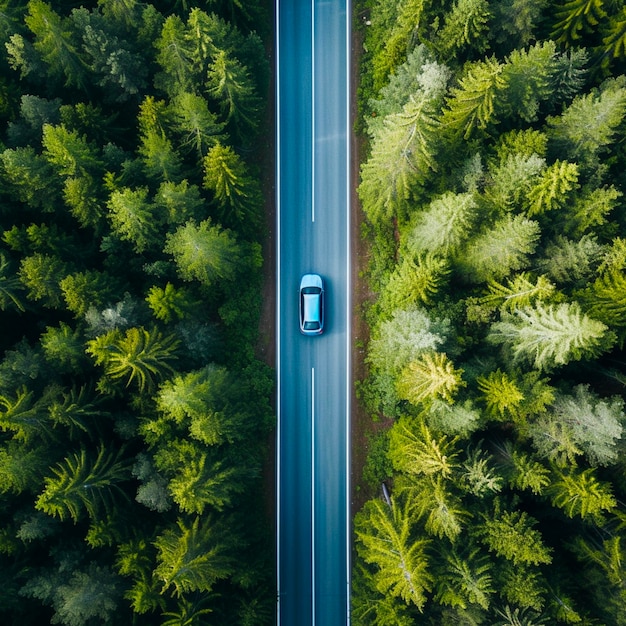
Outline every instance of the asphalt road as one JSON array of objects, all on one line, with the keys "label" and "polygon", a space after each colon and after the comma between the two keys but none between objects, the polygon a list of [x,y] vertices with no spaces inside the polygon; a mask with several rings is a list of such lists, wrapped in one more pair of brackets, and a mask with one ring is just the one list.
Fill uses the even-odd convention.
[{"label": "asphalt road", "polygon": [[[351,380],[350,370],[349,171],[349,0],[277,0],[277,242],[277,346],[278,380],[277,511],[278,626],[342,626],[349,623],[349,404]],[[303,337],[298,331],[298,288],[301,275],[310,272],[321,274],[326,286],[326,330],[321,337]]]}]

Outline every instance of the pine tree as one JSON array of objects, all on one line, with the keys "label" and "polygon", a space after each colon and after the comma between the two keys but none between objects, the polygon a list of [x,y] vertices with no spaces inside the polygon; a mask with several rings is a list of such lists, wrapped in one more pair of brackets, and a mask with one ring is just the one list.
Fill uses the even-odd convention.
[{"label": "pine tree", "polygon": [[145,186],[135,189],[125,188],[113,191],[107,203],[108,214],[113,230],[121,239],[132,242],[136,252],[141,253],[159,241],[159,228],[163,220],[158,212],[158,208],[148,200],[148,190]]},{"label": "pine tree", "polygon": [[563,43],[567,45],[575,45],[586,34],[593,32],[594,28],[607,16],[603,6],[603,0],[565,0],[564,4],[557,11],[555,16],[558,21],[554,25],[551,35],[558,43]]},{"label": "pine tree", "polygon": [[457,260],[458,266],[465,278],[473,282],[485,282],[489,280],[500,280],[508,275],[513,271],[523,269],[528,266],[528,257],[534,252],[540,236],[540,227],[536,221],[528,219],[521,215],[512,216],[508,214],[495,223],[492,228],[484,231],[468,243],[464,253],[459,253]]},{"label": "pine tree", "polygon": [[36,501],[36,508],[63,521],[69,516],[75,523],[81,517],[84,509],[92,519],[102,510],[112,506],[114,497],[127,497],[119,484],[128,478],[128,465],[123,450],[114,453],[107,450],[101,443],[95,459],[91,459],[83,446],[78,453],[73,453],[51,469],[52,475],[45,478],[45,488]]},{"label": "pine tree", "polygon": [[517,416],[517,408],[524,399],[524,396],[516,384],[515,380],[499,369],[486,376],[482,376],[477,379],[478,387],[482,394],[482,399],[486,406],[487,412],[492,418],[501,420]]},{"label": "pine tree", "polygon": [[440,575],[436,579],[436,598],[441,604],[465,609],[472,604],[476,604],[486,610],[491,605],[491,597],[494,592],[493,584],[492,567],[487,558],[476,548],[472,548],[465,554],[452,550],[446,551]]},{"label": "pine tree", "polygon": [[241,250],[233,234],[228,230],[224,230],[207,219],[197,224],[189,220],[184,226],[180,226],[174,233],[168,235],[166,241],[165,252],[173,256],[180,276],[186,281],[197,280],[202,284],[208,286],[218,279],[233,280],[240,267],[241,259]]},{"label": "pine tree", "polygon": [[508,117],[521,118],[529,123],[537,120],[541,105],[552,97],[554,67],[556,54],[556,46],[554,42],[548,41],[534,44],[527,49],[517,49],[512,52],[504,65],[503,76],[507,86],[504,95],[505,103],[504,107]]},{"label": "pine tree", "polygon": [[105,375],[113,380],[125,380],[128,387],[131,383],[136,384],[140,392],[149,392],[153,390],[157,382],[174,371],[172,363],[177,357],[176,352],[179,342],[177,338],[170,334],[165,336],[155,328],[148,330],[142,327],[131,327],[123,336],[120,331],[114,330],[87,343],[87,352],[94,358],[96,365],[104,365]]},{"label": "pine tree", "polygon": [[626,115],[626,88],[620,80],[611,80],[604,83],[600,91],[587,93],[576,97],[560,116],[548,118],[549,136],[551,145],[557,154],[577,163],[581,169],[591,170],[597,166],[599,154],[615,141],[617,129]]},{"label": "pine tree", "polygon": [[395,378],[406,365],[424,351],[434,350],[443,344],[449,330],[449,324],[439,322],[432,319],[422,307],[410,307],[405,309],[397,309],[392,312],[390,318],[382,321],[373,335],[369,345],[367,360],[370,365],[384,375],[388,374]]},{"label": "pine tree", "polygon": [[548,564],[552,562],[551,549],[546,547],[543,543],[540,532],[533,527],[538,522],[524,511],[496,511],[493,516],[486,517],[480,532],[482,540],[492,552],[510,561],[514,564]]},{"label": "pine tree", "polygon": [[451,439],[444,435],[436,438],[424,422],[412,423],[407,424],[408,417],[397,421],[390,431],[389,458],[397,471],[413,475],[436,476],[440,475],[448,479],[459,463],[455,460],[459,453],[455,448],[457,438]]},{"label": "pine tree", "polygon": [[539,303],[532,308],[519,309],[502,321],[494,323],[487,338],[493,344],[503,344],[511,348],[515,361],[530,361],[538,370],[549,370],[556,366],[564,365],[570,362],[596,356],[611,345],[613,338],[604,324],[583,314],[578,303],[562,303],[558,305],[543,305]]},{"label": "pine tree", "polygon": [[459,87],[452,88],[451,95],[447,101],[447,108],[442,119],[442,125],[465,139],[469,139],[478,130],[484,130],[491,124],[497,123],[494,119],[495,103],[498,96],[506,87],[506,80],[503,75],[504,66],[497,61],[495,57],[490,57],[485,60],[473,63],[459,82]]},{"label": "pine tree", "polygon": [[535,283],[531,282],[532,278],[526,271],[506,280],[506,286],[494,280],[489,281],[487,294],[480,299],[480,303],[511,313],[518,309],[530,306],[535,302],[550,300],[555,293],[555,286],[543,275],[538,276]]},{"label": "pine tree", "polygon": [[427,304],[432,304],[434,298],[441,289],[449,273],[447,259],[428,253],[416,257],[408,256],[396,267],[382,293],[380,299],[380,306],[385,311],[392,311],[396,309],[405,309],[411,306]]},{"label": "pine tree", "polygon": [[71,177],[93,173],[101,168],[101,162],[96,148],[75,130],[69,130],[62,124],[56,127],[46,123],[43,127],[42,143],[44,148],[43,155],[59,174]]},{"label": "pine tree", "polygon": [[[491,206],[499,213],[521,208],[527,194],[534,185],[545,168],[545,159],[533,152],[529,154],[523,154],[519,152],[513,152],[509,154],[503,154],[498,165],[490,167],[485,193],[485,197]],[[504,152],[504,145],[500,152]]]},{"label": "pine tree", "polygon": [[86,68],[85,61],[80,51],[75,32],[72,27],[69,19],[60,16],[46,3],[41,0],[29,0],[28,5],[28,15],[23,19],[35,38],[33,46],[46,65],[48,74],[55,79],[64,77],[66,86],[84,88],[86,84]]},{"label": "pine tree", "polygon": [[184,319],[197,310],[200,303],[195,299],[187,288],[183,287],[176,287],[168,282],[164,288],[156,286],[151,287],[147,295],[146,299],[156,318],[167,323],[178,320]]},{"label": "pine tree", "polygon": [[182,135],[182,146],[190,151],[194,151],[199,158],[203,158],[211,147],[225,139],[224,123],[218,122],[217,117],[211,112],[205,99],[193,93],[183,92],[176,97],[173,104],[173,128]]},{"label": "pine tree", "polygon": [[430,535],[440,538],[446,538],[452,543],[456,542],[470,514],[463,507],[459,498],[447,489],[442,477],[438,476],[410,482],[406,485],[403,480],[399,485],[405,498],[410,502],[416,513],[423,522],[425,531]]},{"label": "pine tree", "polygon": [[469,235],[477,217],[478,204],[473,193],[456,194],[448,192],[432,200],[425,211],[419,213],[412,228],[407,236],[406,243],[408,250],[416,254],[433,252],[444,256],[456,251],[460,245]]},{"label": "pine tree", "polygon": [[61,304],[62,293],[60,283],[68,273],[68,265],[56,257],[45,254],[36,253],[21,259],[18,275],[27,290],[28,298],[34,301],[42,301],[43,306],[50,308],[59,308]]},{"label": "pine tree", "polygon": [[210,97],[216,101],[222,112],[223,119],[228,123],[236,135],[242,138],[248,136],[257,129],[261,107],[261,101],[256,92],[256,88],[247,68],[237,59],[224,50],[219,50],[213,57],[207,76],[207,91]]},{"label": "pine tree", "polygon": [[375,567],[374,582],[378,591],[383,594],[400,599],[407,604],[411,603],[421,610],[426,602],[426,594],[430,591],[432,583],[432,575],[428,570],[428,558],[426,552],[429,543],[426,539],[415,540],[412,536],[412,521],[408,504],[403,507],[394,504],[390,507],[379,500],[372,500],[367,503],[355,522],[355,529],[358,545],[357,549],[362,559]]},{"label": "pine tree", "polygon": [[373,140],[371,154],[361,169],[361,181],[359,192],[367,218],[375,225],[389,224],[393,217],[402,217],[408,212],[408,204],[420,183],[436,166],[435,158],[438,140],[439,121],[437,119],[442,95],[418,92],[410,100],[399,113],[387,116]]},{"label": "pine tree", "polygon": [[603,512],[611,512],[617,505],[617,501],[613,495],[610,484],[596,480],[594,469],[589,468],[580,472],[574,470],[567,473],[558,473],[557,480],[553,481],[548,491],[552,498],[553,504],[559,508],[563,509],[567,516],[571,518],[578,516],[584,520],[589,518],[599,525],[604,520]]},{"label": "pine tree", "polygon": [[456,0],[451,10],[445,13],[443,26],[437,33],[436,46],[441,52],[445,59],[449,59],[465,48],[470,48],[482,53],[488,48],[487,36],[490,26],[490,21],[492,16],[489,3],[485,0]]},{"label": "pine tree", "polygon": [[529,190],[527,198],[527,215],[533,216],[566,206],[573,191],[578,188],[578,169],[576,164],[563,161],[556,161],[545,170],[536,184]]},{"label": "pine tree", "polygon": [[178,520],[175,527],[168,527],[154,540],[158,553],[155,574],[163,583],[163,593],[170,590],[180,598],[192,591],[210,592],[216,583],[231,576],[235,570],[236,563],[233,551],[238,538],[234,529],[228,527],[228,518],[215,519],[211,516],[206,516],[202,519],[197,516],[190,521]]},{"label": "pine tree", "polygon": [[463,371],[455,369],[453,364],[444,353],[424,353],[405,367],[397,382],[397,389],[399,397],[417,405],[439,398],[452,402],[453,396],[459,388],[466,385],[461,376]]},{"label": "pine tree", "polygon": [[219,207],[223,219],[241,228],[249,221],[249,231],[254,232],[259,225],[259,215],[262,204],[261,192],[256,179],[251,177],[244,162],[230,147],[217,143],[208,152],[203,162],[204,174],[203,187],[213,192],[215,200]]}]

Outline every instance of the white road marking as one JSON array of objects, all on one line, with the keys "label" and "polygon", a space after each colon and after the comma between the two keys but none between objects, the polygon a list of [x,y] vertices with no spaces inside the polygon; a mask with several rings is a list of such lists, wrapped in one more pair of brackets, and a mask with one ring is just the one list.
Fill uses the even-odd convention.
[{"label": "white road marking", "polygon": [[[280,167],[281,161],[280,143],[281,139],[280,114],[280,80],[276,79],[276,110],[275,114],[276,134],[276,239],[277,243],[276,260],[276,319],[275,323],[276,335],[276,366],[277,422],[276,471],[276,559],[277,581],[277,605],[276,610],[277,624],[281,623],[280,605],[281,579],[280,558],[281,510],[280,506],[281,500],[280,478],[281,474],[280,450],[281,434],[281,418],[280,407],[281,387],[280,383],[281,379],[280,369],[281,363],[280,321],[281,301],[280,297],[281,289],[280,269],[281,257],[280,251],[281,231],[281,171]],[[276,0],[275,24],[276,40],[276,57],[277,77],[280,77],[280,31],[279,26],[280,0]]]},{"label": "white road marking", "polygon": [[315,626],[316,616],[315,608],[316,606],[315,600],[316,580],[315,576],[316,572],[315,561],[315,370],[313,366],[311,369],[311,496],[312,550],[311,568],[312,578],[311,586],[312,588],[312,624]]}]

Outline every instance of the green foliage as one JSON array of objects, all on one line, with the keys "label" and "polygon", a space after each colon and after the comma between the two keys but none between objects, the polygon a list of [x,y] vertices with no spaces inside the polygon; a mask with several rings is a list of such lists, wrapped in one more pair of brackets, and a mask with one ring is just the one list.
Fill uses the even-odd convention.
[{"label": "green foliage", "polygon": [[380,593],[399,598],[407,604],[412,603],[420,610],[426,602],[426,593],[430,591],[432,584],[432,574],[428,571],[427,540],[411,541],[411,517],[409,507],[394,504],[390,507],[378,500],[371,500],[355,520],[355,529],[357,540],[357,549],[365,562],[375,567],[373,577],[376,588]]},{"label": "green foliage", "polygon": [[591,518],[597,523],[601,523],[603,519],[602,512],[613,510],[617,503],[615,498],[611,492],[610,486],[606,483],[602,483],[595,478],[593,469],[590,468],[581,472],[572,472],[568,474],[559,474],[558,479],[551,484],[550,491],[554,505],[564,510],[568,518],[579,516],[583,519]]},{"label": "green foliage", "polygon": [[174,233],[168,235],[166,241],[165,252],[173,256],[180,276],[187,281],[197,280],[202,284],[207,286],[219,279],[233,280],[241,260],[241,250],[233,234],[228,230],[224,230],[217,225],[213,225],[210,218],[197,224],[190,220],[184,226],[180,226]]},{"label": "green foliage", "polygon": [[490,280],[500,280],[506,277],[513,271],[524,269],[529,265],[528,258],[535,250],[540,234],[540,226],[536,221],[528,219],[520,215],[512,216],[507,214],[490,228],[469,241],[463,255],[458,260],[459,268],[465,278],[472,282],[486,282]]},{"label": "green foliage", "polygon": [[[624,152],[620,139],[624,124],[624,3],[601,0],[508,0],[435,3],[367,1],[356,7],[363,19],[359,80],[360,128],[369,136],[359,190],[364,212],[368,263],[361,275],[372,304],[365,308],[370,330],[364,381],[359,381],[359,396],[381,425],[394,421],[373,452],[377,467],[385,468],[382,451],[393,467],[378,474],[393,494],[393,508],[407,511],[413,541],[430,541],[428,571],[433,575],[432,594],[418,607],[377,588],[376,569],[358,546],[353,583],[353,619],[363,625],[424,623],[434,625],[625,624],[622,480],[624,415],[621,354],[626,336],[626,248],[623,234]],[[431,93],[434,105],[419,127],[424,139],[413,145],[412,128],[399,125],[408,110],[424,103]],[[379,499],[364,505],[365,518],[373,505],[392,514]]]},{"label": "green foliage", "polygon": [[456,439],[451,440],[445,436],[435,437],[424,422],[412,423],[407,424],[407,419],[399,419],[390,431],[389,457],[397,471],[414,475],[437,476],[449,477],[456,466],[455,458],[458,454],[455,450]]},{"label": "green foliage", "polygon": [[189,523],[182,520],[177,520],[177,527],[168,528],[156,538],[155,543],[158,552],[155,573],[162,583],[164,591],[171,591],[180,597],[186,593],[195,591],[210,592],[216,582],[232,575],[234,571],[233,551],[235,536],[232,532],[228,533],[223,520],[217,521],[208,516],[203,519],[196,517]]},{"label": "green foliage", "polygon": [[491,15],[489,3],[485,0],[457,0],[450,11],[445,14],[444,24],[437,34],[436,47],[440,50],[443,57],[447,59],[470,46],[478,52],[483,52],[488,48],[487,37]]},{"label": "green foliage", "polygon": [[484,60],[471,64],[459,82],[459,87],[452,88],[443,120],[443,126],[467,140],[478,130],[484,131],[491,124],[495,123],[494,116],[494,103],[498,94],[506,88],[506,79],[502,72],[504,67],[494,56]]},{"label": "green foliage", "polygon": [[563,365],[573,361],[596,356],[609,347],[613,341],[606,325],[583,314],[578,303],[562,303],[558,305],[547,305],[537,304],[532,308],[516,310],[514,315],[510,315],[492,326],[488,339],[491,343],[504,345],[510,347],[515,361],[529,361],[538,369],[549,370],[556,366]]},{"label": "green foliage", "polygon": [[515,565],[520,564],[548,564],[552,561],[551,550],[543,544],[541,533],[534,528],[538,521],[522,511],[505,511],[496,511],[494,515],[485,519],[481,534],[482,540],[492,552],[510,561]]},{"label": "green foliage", "polygon": [[108,451],[101,444],[93,461],[84,448],[68,457],[61,463],[51,469],[53,475],[45,478],[45,491],[37,498],[36,508],[52,516],[58,517],[63,520],[69,517],[75,522],[80,518],[84,508],[92,519],[101,511],[110,507],[113,503],[113,496],[125,495],[118,483],[128,478],[128,467],[122,457],[122,450],[116,454]]},{"label": "green foliage", "polygon": [[603,0],[568,0],[559,9],[556,14],[557,21],[551,34],[555,38],[558,43],[564,43],[568,45],[574,45],[586,33],[590,32],[606,15],[603,6]]},{"label": "green foliage", "polygon": [[474,194],[470,193],[457,194],[447,193],[433,200],[426,210],[417,214],[415,224],[407,236],[406,246],[412,252],[418,254],[431,252],[446,255],[456,251],[468,236],[476,220],[477,204]]},{"label": "green foliage", "polygon": [[413,194],[412,190],[421,178],[427,177],[436,167],[435,158],[438,138],[439,122],[436,116],[440,110],[444,84],[439,83],[415,93],[400,112],[386,117],[384,123],[373,137],[371,155],[361,169],[361,183],[359,187],[359,193],[366,214],[372,223],[379,224],[387,222],[393,217],[404,217]]},{"label": "green foliage", "polygon": [[94,358],[95,364],[104,366],[105,375],[113,380],[126,380],[126,387],[135,382],[140,392],[153,390],[157,381],[161,380],[164,376],[174,371],[171,363],[177,359],[176,350],[179,343],[175,335],[164,335],[155,328],[148,330],[142,327],[132,327],[123,334],[116,329],[87,342],[87,352]]},{"label": "green foliage", "polygon": [[463,370],[457,370],[444,353],[424,353],[405,367],[401,373],[397,383],[398,396],[416,405],[427,403],[431,400],[440,398],[452,402],[454,393],[465,384],[461,377]]},{"label": "green foliage", "polygon": [[[0,313],[5,331],[0,352],[0,490],[2,498],[0,541],[3,563],[0,621],[11,623],[53,623],[82,626],[98,623],[204,623],[211,615],[226,623],[269,624],[266,597],[271,584],[271,542],[264,525],[246,523],[260,509],[260,479],[272,417],[270,373],[252,357],[258,327],[263,203],[257,169],[246,164],[253,145],[254,163],[263,163],[269,130],[261,127],[269,78],[265,44],[251,28],[262,27],[268,16],[258,3],[210,2],[206,12],[185,2],[148,4],[137,0],[101,0],[82,4],[40,0],[0,1],[0,42],[6,53],[0,64]],[[178,419],[160,407],[165,392],[194,395],[201,406]],[[215,159],[205,168],[204,158],[219,144],[224,167],[218,172]],[[228,185],[216,184],[209,174],[234,174]],[[235,279],[243,275],[249,288],[242,293]],[[215,360],[234,367],[204,366]]]}]

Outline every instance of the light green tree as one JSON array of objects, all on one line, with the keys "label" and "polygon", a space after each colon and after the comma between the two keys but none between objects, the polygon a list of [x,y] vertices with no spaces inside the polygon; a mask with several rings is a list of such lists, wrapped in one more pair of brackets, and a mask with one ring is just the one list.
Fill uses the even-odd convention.
[{"label": "light green tree", "polygon": [[36,253],[22,258],[18,272],[18,276],[26,288],[29,299],[36,301],[42,301],[43,306],[50,308],[59,308],[61,304],[62,292],[60,284],[63,279],[69,272],[68,265],[56,257],[45,254]]},{"label": "light green tree", "polygon": [[415,423],[407,423],[408,418],[401,418],[394,425],[390,431],[389,451],[388,455],[396,470],[400,472],[420,476],[441,476],[445,478],[450,478],[453,472],[458,466],[458,452],[455,447],[457,439],[448,437],[444,435],[435,436],[422,420]]},{"label": "light green tree", "polygon": [[432,304],[433,300],[444,285],[449,274],[449,266],[446,258],[437,256],[431,252],[414,257],[410,255],[406,257],[396,266],[380,296],[380,306],[385,311],[392,311],[396,309],[405,309],[411,306]]},{"label": "light green tree", "polygon": [[577,96],[560,116],[548,118],[548,131],[550,142],[554,147],[555,152],[578,164],[581,169],[591,170],[598,165],[598,155],[615,141],[617,130],[626,114],[626,88],[621,80],[608,80],[599,91],[594,91]]},{"label": "light green tree", "polygon": [[482,542],[495,554],[509,560],[514,564],[548,564],[552,562],[551,549],[544,545],[540,532],[533,527],[537,524],[536,520],[523,511],[496,511],[493,516],[486,516],[484,523],[480,531]]},{"label": "light green tree", "polygon": [[579,173],[576,164],[563,161],[556,161],[543,172],[534,186],[529,190],[527,198],[527,215],[533,216],[566,206],[573,192],[577,191]]},{"label": "light green tree", "polygon": [[513,215],[507,214],[495,223],[491,228],[487,229],[468,242],[466,249],[457,255],[457,264],[464,277],[471,282],[486,282],[490,280],[500,280],[506,277],[513,271],[524,269],[529,265],[529,257],[535,250],[540,237],[540,227],[538,223],[521,215]]},{"label": "light green tree", "polygon": [[504,95],[505,102],[504,106],[507,116],[518,117],[528,122],[532,122],[537,120],[541,105],[552,96],[552,91],[554,87],[553,76],[555,72],[556,44],[552,41],[538,42],[526,49],[516,49],[508,57],[503,70],[503,76],[507,85]]},{"label": "light green tree", "polygon": [[122,239],[133,243],[136,252],[141,253],[158,242],[159,227],[163,221],[156,205],[148,200],[148,190],[145,186],[135,189],[125,188],[113,191],[107,203],[108,215],[114,232]]},{"label": "light green tree", "polygon": [[457,541],[470,515],[456,495],[452,493],[444,479],[441,475],[434,477],[428,477],[416,480],[404,481],[399,481],[398,486],[404,497],[409,501],[416,514],[423,522],[425,531],[430,535],[441,539],[445,538],[453,543]]},{"label": "light green tree", "polygon": [[414,253],[419,254],[431,252],[446,255],[457,250],[462,242],[468,238],[476,221],[478,205],[474,193],[455,194],[450,191],[432,200],[427,209],[417,215],[413,226],[406,237],[406,247]]},{"label": "light green tree", "polygon": [[453,549],[445,552],[440,574],[436,579],[435,588],[437,601],[445,605],[465,609],[472,604],[476,604],[484,609],[488,609],[491,603],[491,598],[494,593],[492,567],[487,557],[476,548],[471,548],[466,554],[460,553]]},{"label": "light green tree", "polygon": [[241,258],[241,250],[234,236],[230,231],[221,229],[218,225],[213,225],[210,218],[197,224],[191,220],[167,236],[165,252],[173,256],[180,276],[187,281],[196,280],[207,286],[219,279],[232,280],[240,268]]},{"label": "light green tree", "polygon": [[556,305],[545,305],[538,303],[533,308],[517,309],[515,313],[492,325],[487,340],[495,344],[503,344],[511,349],[514,361],[528,361],[539,370],[546,370],[575,361],[596,356],[610,347],[614,339],[604,324],[584,314],[577,303],[563,303]]},{"label": "light green tree", "polygon": [[548,491],[554,505],[563,510],[568,517],[573,518],[577,515],[584,520],[589,518],[599,525],[603,522],[605,512],[610,512],[616,508],[617,502],[609,483],[601,482],[597,479],[593,468],[589,468],[580,472],[573,470],[568,473],[558,473],[556,479],[552,481]]},{"label": "light green tree", "polygon": [[459,82],[459,86],[451,89],[450,96],[447,101],[447,108],[442,119],[442,126],[468,140],[478,130],[484,130],[491,124],[497,123],[494,118],[495,106],[497,99],[506,87],[506,80],[503,74],[503,64],[499,63],[495,57],[491,57],[471,64]]},{"label": "light green tree", "polygon": [[197,516],[190,520],[179,519],[174,527],[168,527],[154,540],[157,551],[157,566],[154,572],[163,585],[163,592],[171,591],[180,597],[192,591],[210,592],[216,583],[231,576],[235,571],[236,563],[233,551],[238,538],[234,529],[228,527],[228,517],[216,519],[209,515],[202,517]]},{"label": "light green tree", "polygon": [[525,154],[515,152],[504,155],[497,164],[490,167],[488,179],[485,190],[485,197],[491,206],[498,212],[507,211],[521,208],[525,197],[535,183],[545,167],[545,159],[535,153]]},{"label": "light green tree", "polygon": [[172,363],[177,359],[176,351],[179,343],[177,338],[172,334],[164,335],[155,328],[148,330],[142,327],[132,327],[123,334],[118,330],[114,330],[87,342],[87,353],[94,358],[96,365],[103,365],[106,376],[113,380],[126,380],[126,387],[132,383],[137,385],[140,392],[153,390],[157,382],[174,371]]},{"label": "light green tree", "polygon": [[480,299],[480,303],[491,308],[497,308],[502,311],[511,313],[518,309],[530,306],[537,301],[543,302],[548,301],[555,295],[555,286],[543,275],[538,276],[534,282],[529,272],[521,272],[506,280],[506,285],[494,280],[489,280],[487,288],[487,294]]},{"label": "light green tree", "polygon": [[489,3],[485,0],[456,0],[450,11],[445,13],[443,25],[437,33],[435,44],[446,60],[468,47],[481,53],[485,51],[488,47],[487,35],[489,31],[492,14]]},{"label": "light green tree", "polygon": [[191,219],[200,219],[206,215],[206,204],[198,186],[190,183],[186,179],[178,183],[170,181],[164,181],[160,186],[154,198],[154,202],[157,207],[157,215],[163,215],[165,220],[169,224],[180,225]]},{"label": "light green tree", "polygon": [[172,105],[173,109],[172,120],[173,127],[182,137],[182,146],[190,151],[194,151],[199,158],[204,157],[212,146],[225,139],[224,124],[218,121],[216,115],[210,111],[206,100],[202,97],[193,93],[182,92],[174,100]]},{"label": "light green tree", "polygon": [[355,531],[357,539],[357,549],[365,562],[373,565],[376,569],[373,579],[377,589],[380,593],[400,599],[405,603],[411,603],[421,610],[426,602],[426,594],[431,590],[432,580],[426,551],[430,541],[424,539],[415,540],[412,536],[412,520],[409,505],[399,506],[393,503],[391,507],[379,500],[370,500],[355,519]]},{"label": "light green tree", "polygon": [[151,287],[147,294],[146,299],[156,318],[167,323],[177,320],[181,320],[187,317],[199,308],[200,302],[192,297],[192,295],[188,289],[184,287],[176,287],[168,282],[164,288],[156,286]]},{"label": "light green tree", "polygon": [[261,193],[257,180],[250,175],[245,163],[234,151],[231,147],[218,143],[210,148],[203,162],[204,175],[203,184],[204,188],[213,192],[215,201],[219,207],[223,219],[240,226],[249,221],[251,231],[259,226],[259,210],[262,205]]},{"label": "light green tree", "polygon": [[82,136],[75,130],[69,130],[63,124],[56,126],[44,123],[42,141],[44,149],[43,155],[56,171],[63,176],[74,177],[96,172],[102,165],[96,148],[87,141],[86,137]]},{"label": "light green tree", "polygon": [[372,141],[372,147],[369,159],[362,165],[359,192],[366,215],[373,224],[388,224],[393,217],[402,217],[407,213],[409,203],[422,179],[428,177],[429,173],[436,168],[436,154],[438,141],[439,122],[438,118],[442,95],[434,89],[432,93],[421,91],[412,96],[401,112],[387,117]]},{"label": "light green tree", "polygon": [[466,384],[461,377],[463,370],[456,370],[453,364],[444,353],[424,353],[415,360],[410,362],[403,370],[397,382],[397,389],[399,397],[417,405],[439,398],[452,402],[454,394]]}]

